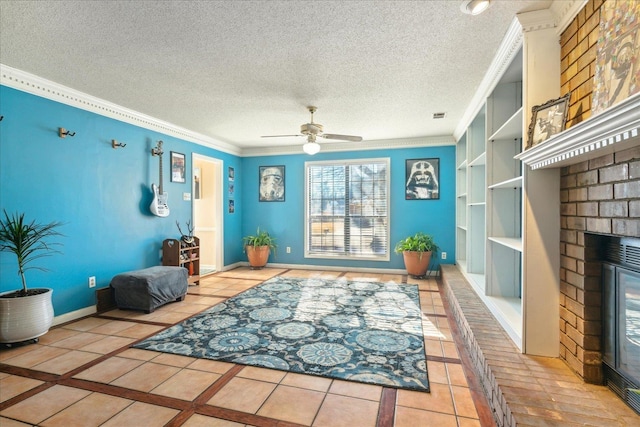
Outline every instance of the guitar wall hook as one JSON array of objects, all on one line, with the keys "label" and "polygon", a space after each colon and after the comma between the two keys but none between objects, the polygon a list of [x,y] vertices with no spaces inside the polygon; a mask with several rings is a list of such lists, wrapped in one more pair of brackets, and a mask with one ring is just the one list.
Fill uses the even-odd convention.
[{"label": "guitar wall hook", "polygon": [[112,141],[112,148],[116,149],[116,148],[120,147],[122,148],[126,147],[126,144],[117,142],[115,139],[113,140]]},{"label": "guitar wall hook", "polygon": [[161,156],[163,153],[162,149],[163,141],[161,140],[159,140],[156,147],[152,148],[151,151],[152,156]]},{"label": "guitar wall hook", "polygon": [[76,132],[72,132],[67,130],[64,128],[59,128],[59,137],[62,138],[66,138],[64,137],[68,136],[72,137],[75,136]]}]

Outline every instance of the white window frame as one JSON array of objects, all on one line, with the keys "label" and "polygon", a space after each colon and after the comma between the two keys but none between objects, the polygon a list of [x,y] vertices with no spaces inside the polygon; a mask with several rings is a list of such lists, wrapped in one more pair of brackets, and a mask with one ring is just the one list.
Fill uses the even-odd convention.
[{"label": "white window frame", "polygon": [[[305,162],[304,173],[305,177],[304,186],[304,198],[305,202],[304,219],[304,235],[303,239],[304,249],[304,257],[314,259],[331,259],[361,261],[389,261],[391,249],[390,239],[391,217],[390,195],[391,187],[390,158],[368,158],[366,159],[332,160],[320,161],[311,161]],[[310,252],[308,243],[309,233],[309,178],[308,167],[323,165],[339,166],[362,165],[368,163],[384,163],[386,166],[386,204],[387,208],[386,239],[386,256],[380,256],[353,255],[345,254],[320,254],[316,252]]]}]

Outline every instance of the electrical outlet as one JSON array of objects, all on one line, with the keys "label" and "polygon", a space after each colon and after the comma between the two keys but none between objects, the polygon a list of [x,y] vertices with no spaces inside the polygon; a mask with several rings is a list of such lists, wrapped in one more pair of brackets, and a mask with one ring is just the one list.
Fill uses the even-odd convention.
[{"label": "electrical outlet", "polygon": [[290,254],[291,252],[291,247],[288,247],[287,245],[286,249],[286,253]]},{"label": "electrical outlet", "polygon": [[441,255],[441,259],[446,260],[447,258],[447,254],[446,252],[442,252]]},{"label": "electrical outlet", "polygon": [[88,280],[88,283],[90,288],[94,288],[96,285],[96,277],[94,276],[90,276]]}]

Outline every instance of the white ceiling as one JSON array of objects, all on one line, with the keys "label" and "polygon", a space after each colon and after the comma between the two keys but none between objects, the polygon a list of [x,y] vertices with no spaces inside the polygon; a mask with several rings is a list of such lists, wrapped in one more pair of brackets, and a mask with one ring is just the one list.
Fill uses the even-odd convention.
[{"label": "white ceiling", "polygon": [[[516,13],[550,7],[551,0],[494,0],[488,11],[476,17],[460,12],[461,0],[419,1],[0,1],[0,63],[27,72],[105,100],[241,148],[302,144],[306,138],[260,138],[264,135],[298,133],[300,125],[309,121],[306,105],[318,106],[315,121],[324,125],[325,133],[360,135],[367,141],[452,135],[474,95]],[[433,113],[446,112],[446,118],[433,120]]]}]

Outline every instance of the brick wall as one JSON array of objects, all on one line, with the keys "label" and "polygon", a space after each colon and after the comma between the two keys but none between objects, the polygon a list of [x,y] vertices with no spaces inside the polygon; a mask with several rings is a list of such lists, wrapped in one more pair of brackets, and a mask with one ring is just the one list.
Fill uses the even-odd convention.
[{"label": "brick wall", "polygon": [[602,379],[601,354],[601,308],[600,263],[591,261],[598,257],[594,254],[598,234],[640,237],[640,146],[620,152],[607,155],[563,168],[561,172],[561,205],[560,338],[560,355],[573,370],[590,383],[600,383]]},{"label": "brick wall", "polygon": [[[590,233],[623,236],[640,236],[640,146],[619,153],[607,155],[563,168],[561,172],[561,234],[560,357],[587,382],[598,383],[602,382],[601,351],[601,312],[600,263],[589,261],[597,241]],[[570,105],[567,121],[568,128],[590,117],[601,8],[604,0],[590,0],[561,35],[561,94],[571,92]]]},{"label": "brick wall", "polygon": [[600,10],[603,0],[590,0],[562,34],[560,39],[561,47],[561,95],[571,92],[570,105],[567,120],[567,127],[574,125],[590,117],[593,85],[593,77],[595,73],[596,49],[599,34]]}]

